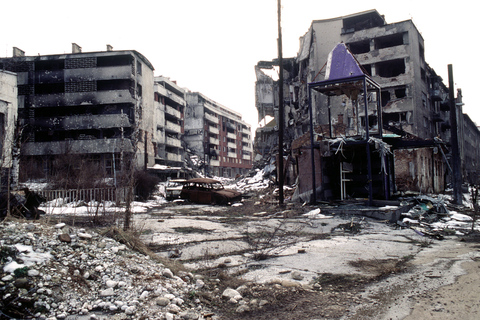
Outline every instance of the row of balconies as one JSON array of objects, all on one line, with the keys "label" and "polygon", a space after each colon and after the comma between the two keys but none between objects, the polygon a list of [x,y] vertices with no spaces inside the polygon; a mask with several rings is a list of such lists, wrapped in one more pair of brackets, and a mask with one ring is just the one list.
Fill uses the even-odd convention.
[{"label": "row of balconies", "polygon": [[[228,142],[227,145],[228,148],[237,149],[237,147],[242,149],[243,150],[247,151],[251,151],[252,149],[250,142],[251,141],[245,140],[242,142],[247,143],[248,143],[248,145],[242,144],[242,146],[237,146],[237,144],[232,142]],[[211,137],[210,136],[208,141],[211,145],[212,144],[219,146],[220,144],[220,140],[216,138]]]},{"label": "row of balconies", "polygon": [[209,126],[208,129],[210,133],[218,135],[220,132],[218,128],[211,126]]},{"label": "row of balconies", "polygon": [[172,107],[168,105],[166,105],[165,112],[166,113],[173,116],[178,119],[181,119],[181,112]]},{"label": "row of balconies", "polygon": [[180,148],[182,147],[181,140],[177,138],[169,137],[167,136],[165,140],[165,144],[169,146]]},{"label": "row of balconies", "polygon": [[176,133],[180,133],[181,131],[181,126],[177,124],[167,120],[165,122],[165,130],[168,131],[174,132]]},{"label": "row of balconies", "polygon": [[126,114],[105,114],[103,115],[80,115],[49,118],[35,118],[35,126],[46,128],[64,128],[68,130],[100,129],[101,128],[111,128],[132,127]]},{"label": "row of balconies", "polygon": [[[216,167],[220,166],[220,162],[221,161],[212,159],[209,161],[209,165],[212,166],[216,166]],[[246,155],[243,155],[242,158],[242,160],[251,160],[251,157]],[[235,158],[237,157],[233,157],[231,158]]]},{"label": "row of balconies", "polygon": [[210,122],[215,124],[219,124],[219,119],[215,116],[211,114],[207,113],[204,114],[206,120]]},{"label": "row of balconies", "polygon": [[62,141],[44,142],[27,142],[22,144],[22,153],[27,156],[36,156],[48,154],[53,155],[65,154],[67,149],[70,154],[82,154],[86,153],[95,154],[114,153],[124,152],[128,153],[133,152],[132,142],[128,139],[114,138],[112,139],[75,140]]},{"label": "row of balconies", "polygon": [[[31,103],[37,107],[64,106],[76,106],[84,104],[92,104],[92,92],[75,92],[73,93],[63,93],[40,95],[34,95]],[[96,104],[107,104],[130,103],[135,103],[135,99],[127,88],[122,90],[100,91],[96,91],[94,99]]]},{"label": "row of balconies", "polygon": [[166,154],[166,158],[168,161],[172,161],[181,162],[182,160],[182,158],[180,154],[176,154],[167,152]]}]

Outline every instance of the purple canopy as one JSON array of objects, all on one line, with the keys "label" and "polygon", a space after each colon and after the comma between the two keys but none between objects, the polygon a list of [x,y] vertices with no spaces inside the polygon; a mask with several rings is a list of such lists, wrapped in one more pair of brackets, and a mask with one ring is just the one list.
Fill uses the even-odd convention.
[{"label": "purple canopy", "polygon": [[330,80],[343,79],[351,77],[356,77],[365,75],[360,66],[358,62],[353,55],[348,49],[344,43],[340,43],[331,51],[328,57],[325,80]]}]

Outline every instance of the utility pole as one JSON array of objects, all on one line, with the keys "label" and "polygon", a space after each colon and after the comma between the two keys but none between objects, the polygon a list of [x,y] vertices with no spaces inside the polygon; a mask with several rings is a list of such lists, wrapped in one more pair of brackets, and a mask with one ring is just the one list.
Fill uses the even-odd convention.
[{"label": "utility pole", "polygon": [[451,143],[452,175],[453,173],[452,181],[454,197],[454,203],[459,205],[462,204],[462,186],[461,163],[458,141],[457,114],[457,110],[454,92],[453,68],[450,63],[448,66],[449,88],[450,117],[451,129]]},{"label": "utility pole", "polygon": [[279,122],[278,127],[279,131],[278,150],[278,169],[277,167],[278,174],[279,196],[279,205],[284,205],[284,194],[283,190],[284,182],[283,140],[284,128],[284,114],[283,79],[283,64],[282,41],[281,18],[281,0],[277,0],[278,27],[278,49],[279,71]]}]

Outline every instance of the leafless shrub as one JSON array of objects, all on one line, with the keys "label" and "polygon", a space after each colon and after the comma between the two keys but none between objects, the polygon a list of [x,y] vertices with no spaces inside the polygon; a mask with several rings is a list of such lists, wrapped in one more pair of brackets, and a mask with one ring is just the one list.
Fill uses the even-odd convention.
[{"label": "leafless shrub", "polygon": [[304,227],[300,225],[293,226],[287,223],[286,218],[281,220],[276,220],[273,225],[265,224],[255,226],[252,231],[247,224],[246,230],[244,233],[244,241],[248,244],[253,255],[253,260],[264,260],[269,258],[269,257],[277,255],[283,251],[289,246],[297,242],[300,235],[299,234]]}]

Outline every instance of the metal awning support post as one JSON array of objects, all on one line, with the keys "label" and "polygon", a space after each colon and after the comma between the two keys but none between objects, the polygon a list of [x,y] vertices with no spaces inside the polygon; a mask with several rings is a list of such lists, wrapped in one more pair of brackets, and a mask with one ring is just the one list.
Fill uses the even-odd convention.
[{"label": "metal awning support post", "polygon": [[453,65],[449,64],[448,66],[449,88],[450,115],[451,129],[451,145],[453,177],[452,183],[453,187],[454,195],[454,203],[459,205],[463,203],[462,194],[462,184],[461,163],[459,145],[458,140],[458,136],[457,109],[454,94]]},{"label": "metal awning support post", "polygon": [[317,201],[316,194],[316,180],[315,175],[316,177],[315,166],[314,144],[314,137],[313,118],[311,91],[312,90],[310,85],[308,85],[308,98],[309,114],[310,122],[309,120],[310,130],[310,144],[311,156],[312,178],[312,202],[314,205]]},{"label": "metal awning support post", "polygon": [[369,195],[368,205],[371,206],[373,203],[373,184],[372,177],[371,158],[369,138],[370,138],[369,131],[368,105],[367,86],[366,76],[365,78],[364,76],[363,83],[364,106],[365,112],[365,122],[366,142],[367,164],[368,181]]},{"label": "metal awning support post", "polygon": [[279,70],[279,133],[278,152],[279,156],[278,167],[278,174],[279,196],[279,205],[284,205],[284,163],[283,159],[284,123],[284,111],[283,74],[283,62],[282,41],[281,18],[281,0],[277,0],[278,26],[278,48]]}]

